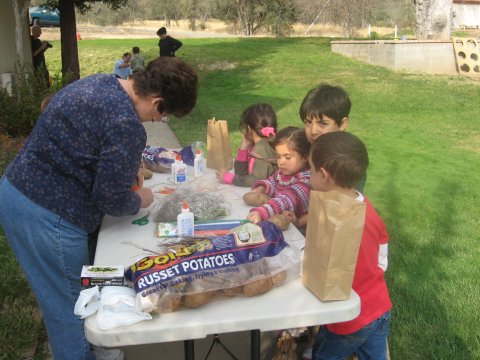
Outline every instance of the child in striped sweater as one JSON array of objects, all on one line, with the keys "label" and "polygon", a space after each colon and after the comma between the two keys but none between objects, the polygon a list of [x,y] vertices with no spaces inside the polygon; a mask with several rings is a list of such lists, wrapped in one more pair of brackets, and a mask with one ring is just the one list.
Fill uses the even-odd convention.
[{"label": "child in striped sweater", "polygon": [[277,161],[278,169],[275,173],[265,180],[258,180],[252,185],[253,192],[267,195],[266,202],[262,205],[251,209],[247,218],[255,223],[266,220],[287,210],[294,212],[297,218],[299,218],[308,212],[310,175],[308,160],[310,145],[303,128],[289,126],[279,131],[272,143],[275,149]]}]

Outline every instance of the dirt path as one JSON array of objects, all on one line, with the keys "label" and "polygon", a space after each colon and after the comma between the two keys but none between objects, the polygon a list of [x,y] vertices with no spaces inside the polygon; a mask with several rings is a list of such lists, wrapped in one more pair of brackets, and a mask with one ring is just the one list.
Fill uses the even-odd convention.
[{"label": "dirt path", "polygon": [[[124,27],[101,27],[81,26],[77,26],[77,32],[83,40],[92,39],[127,39],[157,38],[156,32],[158,28],[146,28]],[[177,31],[171,32],[172,36],[180,38],[195,38],[218,37],[236,37],[237,35],[222,33],[217,33],[202,31],[195,32],[189,31]],[[60,28],[42,28],[42,40],[60,40]]]},{"label": "dirt path", "polygon": [[[120,26],[97,26],[89,24],[77,24],[77,33],[84,39],[122,39],[129,38],[133,39],[150,38],[157,38],[156,33],[159,27],[164,26],[163,22],[153,21],[147,21],[140,23],[127,23]],[[235,37],[239,36],[234,29],[220,22],[214,21],[209,21],[205,30],[193,31],[189,30],[188,23],[181,19],[178,23],[172,23],[172,26],[168,27],[168,33],[175,37],[182,38],[229,37]],[[60,40],[60,29],[53,27],[47,27],[42,29],[42,39],[49,40]]]},{"label": "dirt path", "polygon": [[[102,27],[89,24],[77,24],[77,31],[83,39],[146,38],[157,38],[156,32],[160,26],[164,26],[164,22],[156,21],[146,21],[139,23],[127,23],[120,26],[106,26]],[[239,29],[232,26],[216,20],[209,20],[205,25],[205,30],[190,31],[187,20],[180,20],[177,22],[172,22],[171,26],[167,27],[168,33],[175,37],[182,38],[238,37],[243,35]],[[309,36],[321,36],[330,37],[341,36],[341,32],[339,28],[331,25],[317,24],[307,31]],[[59,28],[51,27],[42,28],[42,39],[47,40],[60,40],[60,32]],[[308,25],[302,24],[295,24],[291,36],[305,36]],[[384,33],[394,31],[391,29],[379,29],[377,33]],[[258,32],[257,36],[270,36],[267,34]]]},{"label": "dirt path", "polygon": [[[79,33],[82,39],[130,39],[157,38],[156,32],[160,26],[164,26],[164,21],[145,21],[140,23],[127,23],[120,26],[96,26],[89,24],[77,24],[77,33]],[[181,20],[176,23],[172,22],[168,28],[168,33],[175,37],[182,38],[206,38],[237,37],[244,36],[239,29],[232,26],[216,20],[208,20],[204,30],[190,31],[187,20]],[[292,33],[288,36],[311,36],[334,37],[343,37],[341,29],[337,26],[325,24],[316,24],[310,28],[308,24],[294,24]],[[60,29],[53,27],[47,27],[42,29],[43,33],[42,40],[60,40]],[[382,36],[388,34],[393,34],[394,28],[386,28],[372,27],[371,30]],[[467,30],[468,36],[475,37],[480,36],[480,29]],[[357,35],[360,37],[367,37],[368,29],[360,29]],[[269,36],[268,34],[260,33],[256,36]],[[308,30],[308,34],[304,33]]]}]

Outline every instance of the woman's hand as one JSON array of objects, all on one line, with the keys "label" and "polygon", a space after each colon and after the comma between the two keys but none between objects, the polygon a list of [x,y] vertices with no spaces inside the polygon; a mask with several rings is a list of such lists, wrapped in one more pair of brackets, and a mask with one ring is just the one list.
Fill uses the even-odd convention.
[{"label": "woman's hand", "polygon": [[262,219],[260,213],[257,211],[251,211],[247,217],[247,219],[256,224],[257,223],[258,223],[263,220]]},{"label": "woman's hand", "polygon": [[136,179],[136,183],[139,187],[143,187],[144,181],[144,176],[140,168],[137,173]]},{"label": "woman's hand", "polygon": [[151,189],[152,188],[144,188],[142,187],[135,191],[140,197],[141,199],[141,208],[145,208],[151,205],[153,201],[153,193]]}]

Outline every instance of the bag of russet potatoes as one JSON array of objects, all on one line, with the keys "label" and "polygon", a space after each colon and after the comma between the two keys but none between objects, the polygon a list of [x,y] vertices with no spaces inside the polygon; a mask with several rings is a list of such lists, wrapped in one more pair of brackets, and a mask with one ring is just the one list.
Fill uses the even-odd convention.
[{"label": "bag of russet potatoes", "polygon": [[258,224],[247,223],[233,229],[226,235],[218,236],[171,239],[163,245],[164,249],[158,255],[144,257],[129,267],[126,272],[126,278],[132,284],[136,294],[136,305],[138,309],[147,312],[172,312],[183,306],[193,308],[198,307],[219,296],[253,296],[262,294],[292,279],[299,277],[300,271],[301,254],[285,242],[281,230],[272,222],[262,222]]}]

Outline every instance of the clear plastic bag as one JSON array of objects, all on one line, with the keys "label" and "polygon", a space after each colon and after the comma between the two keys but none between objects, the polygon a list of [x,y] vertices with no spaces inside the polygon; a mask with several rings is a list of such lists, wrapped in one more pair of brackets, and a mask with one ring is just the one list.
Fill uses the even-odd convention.
[{"label": "clear plastic bag", "polygon": [[248,223],[233,229],[231,233],[221,236],[196,237],[179,240],[173,238],[163,241],[158,255],[144,257],[128,268],[125,275],[128,281],[132,283],[136,293],[136,305],[138,309],[147,312],[171,312],[183,307],[196,308],[219,296],[256,296],[269,291],[273,288],[300,276],[301,254],[286,243],[280,230],[272,222],[262,222],[258,224]]},{"label": "clear plastic bag", "polygon": [[190,211],[195,215],[195,220],[199,221],[214,220],[229,215],[231,206],[220,194],[205,190],[200,189],[194,185],[189,184],[185,184],[176,188],[176,190],[160,199],[153,209],[153,218],[156,223],[177,221],[177,215],[181,212],[184,201],[187,201]]}]

